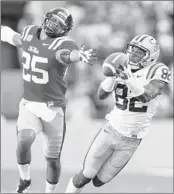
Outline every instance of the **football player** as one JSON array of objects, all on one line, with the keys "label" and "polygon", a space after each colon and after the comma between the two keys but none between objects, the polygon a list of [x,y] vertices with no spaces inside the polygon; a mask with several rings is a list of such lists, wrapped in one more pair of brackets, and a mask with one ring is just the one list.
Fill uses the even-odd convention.
[{"label": "football player", "polygon": [[75,41],[67,37],[68,32],[73,28],[73,19],[69,11],[63,8],[55,8],[45,14],[42,26],[31,25],[24,27],[22,34],[17,33],[7,26],[1,26],[1,40],[17,47],[23,47],[22,58],[24,89],[23,98],[20,103],[19,108],[19,114],[17,124],[17,148],[16,152],[18,165],[20,176],[20,180],[16,192],[21,193],[27,192],[27,191],[31,184],[30,172],[31,152],[31,147],[38,133],[43,132],[43,140],[44,154],[46,158],[47,165],[46,176],[46,193],[54,193],[58,182],[61,168],[60,163],[60,157],[65,134],[65,102],[66,84],[64,79],[68,66],[73,63],[80,61],[92,65],[92,61],[96,59],[96,52],[91,49],[89,50],[85,50],[83,45],[80,50],[79,50]]},{"label": "football player", "polygon": [[134,38],[128,43],[125,51],[125,55],[127,59],[127,68],[125,64],[114,65],[124,54],[113,53],[105,59],[104,64],[117,73],[113,76],[108,77],[99,85],[98,95],[99,99],[106,99],[112,92],[115,103],[114,108],[106,117],[106,122],[94,139],[85,157],[82,170],[76,175],[71,178],[67,187],[66,193],[80,193],[84,186],[92,180],[94,186],[99,187],[109,182],[121,171],[131,158],[143,139],[148,134],[148,127],[151,122],[154,113],[161,96],[163,88],[165,88],[169,82],[171,75],[168,67],[164,64],[157,61],[160,53],[160,49],[158,43],[152,36],[146,35],[139,35]]}]

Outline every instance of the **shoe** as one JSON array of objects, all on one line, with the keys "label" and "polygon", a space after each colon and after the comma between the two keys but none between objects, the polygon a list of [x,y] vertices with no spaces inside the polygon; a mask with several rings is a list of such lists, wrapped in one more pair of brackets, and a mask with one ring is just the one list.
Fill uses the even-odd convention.
[{"label": "shoe", "polygon": [[17,185],[16,193],[28,193],[28,189],[30,188],[31,184],[31,179],[29,180],[23,180],[20,178],[18,186]]}]

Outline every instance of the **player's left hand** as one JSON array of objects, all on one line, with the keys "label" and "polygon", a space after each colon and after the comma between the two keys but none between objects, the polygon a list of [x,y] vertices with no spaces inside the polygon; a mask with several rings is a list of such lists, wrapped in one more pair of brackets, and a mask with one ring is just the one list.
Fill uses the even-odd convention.
[{"label": "player's left hand", "polygon": [[85,50],[85,46],[83,45],[82,45],[79,51],[79,57],[80,61],[82,61],[92,66],[93,66],[92,61],[97,59],[97,54],[96,50],[93,49]]}]

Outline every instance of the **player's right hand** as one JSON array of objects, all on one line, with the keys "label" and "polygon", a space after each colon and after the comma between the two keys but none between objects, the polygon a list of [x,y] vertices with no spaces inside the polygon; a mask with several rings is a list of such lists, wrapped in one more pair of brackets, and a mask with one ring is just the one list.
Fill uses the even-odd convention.
[{"label": "player's right hand", "polygon": [[93,66],[92,60],[93,61],[97,59],[97,54],[96,50],[93,49],[85,50],[85,48],[84,44],[83,44],[80,49],[79,52],[79,57],[80,61],[82,61],[92,66]]}]

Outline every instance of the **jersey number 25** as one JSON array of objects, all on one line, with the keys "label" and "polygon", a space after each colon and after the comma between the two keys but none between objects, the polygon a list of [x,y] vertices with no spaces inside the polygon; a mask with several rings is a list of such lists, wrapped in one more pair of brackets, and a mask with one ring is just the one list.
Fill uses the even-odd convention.
[{"label": "jersey number 25", "polygon": [[[22,59],[23,57],[25,59],[25,63],[21,63],[23,64],[23,78],[24,80],[29,82],[33,81],[34,83],[41,84],[45,84],[49,81],[49,77],[48,72],[42,69],[36,68],[36,63],[48,63],[48,59],[43,57],[41,57],[34,55],[32,56],[28,53],[24,51],[23,50]],[[29,70],[30,68],[32,73],[33,71],[36,75],[31,75],[31,74],[27,72],[26,74],[25,71],[28,70]],[[35,76],[37,75],[38,73],[38,76]]]}]

